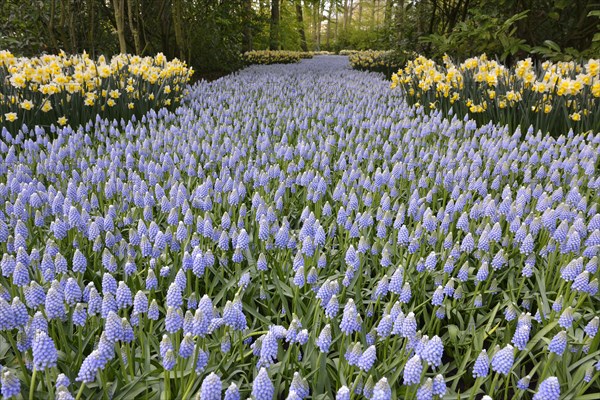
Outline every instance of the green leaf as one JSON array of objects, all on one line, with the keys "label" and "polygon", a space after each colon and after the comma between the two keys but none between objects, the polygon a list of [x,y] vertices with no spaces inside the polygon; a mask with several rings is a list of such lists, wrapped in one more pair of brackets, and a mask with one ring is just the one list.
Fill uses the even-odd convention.
[{"label": "green leaf", "polygon": [[561,50],[560,46],[553,41],[549,40],[545,40],[543,43],[544,45],[557,52],[560,52]]}]

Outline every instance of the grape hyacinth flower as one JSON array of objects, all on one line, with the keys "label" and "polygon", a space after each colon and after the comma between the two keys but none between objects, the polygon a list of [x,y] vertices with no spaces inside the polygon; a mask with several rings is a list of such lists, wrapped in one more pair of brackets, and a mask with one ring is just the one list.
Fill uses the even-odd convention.
[{"label": "grape hyacinth flower", "polygon": [[417,392],[416,397],[417,400],[429,400],[433,399],[433,382],[431,378],[427,378],[426,382],[418,388]]},{"label": "grape hyacinth flower", "polygon": [[252,387],[252,396],[257,400],[272,400],[274,393],[274,388],[273,384],[270,379],[265,368],[263,366],[259,371],[253,382]]},{"label": "grape hyacinth flower", "polygon": [[328,353],[331,345],[332,340],[331,327],[328,323],[322,330],[318,337],[316,341],[316,344],[319,348],[320,352],[324,353]]},{"label": "grape hyacinth flower", "polygon": [[350,400],[350,390],[348,387],[344,386],[343,386],[337,391],[336,395],[335,400]]},{"label": "grape hyacinth flower", "polygon": [[487,376],[489,372],[489,358],[485,349],[483,349],[477,358],[475,364],[473,368],[473,378],[482,378]]},{"label": "grape hyacinth flower", "polygon": [[386,377],[382,377],[376,384],[373,390],[373,394],[371,400],[392,400],[392,393],[391,388]]},{"label": "grape hyacinth flower", "polygon": [[227,389],[225,392],[223,400],[240,400],[240,396],[239,389],[235,383],[231,383],[231,384]]},{"label": "grape hyacinth flower", "polygon": [[518,380],[520,381],[517,382],[517,388],[520,390],[526,390],[529,388],[531,377],[528,375]]},{"label": "grape hyacinth flower", "polygon": [[405,385],[412,385],[420,383],[421,373],[423,368],[422,364],[421,359],[418,355],[414,355],[411,359],[408,360],[404,368],[403,379]]},{"label": "grape hyacinth flower", "polygon": [[222,383],[221,382],[220,377],[213,372],[206,377],[202,382],[200,390],[200,397],[204,400],[221,400]]},{"label": "grape hyacinth flower", "polygon": [[533,400],[559,400],[560,396],[560,384],[557,378],[552,376],[546,379],[540,383],[537,393],[534,395]]},{"label": "grape hyacinth flower", "polygon": [[359,359],[357,365],[361,370],[368,372],[372,367],[376,360],[376,349],[374,345],[369,346],[362,354]]},{"label": "grape hyacinth flower", "polygon": [[497,351],[492,358],[491,366],[494,371],[498,373],[503,375],[507,375],[512,368],[514,360],[514,348],[510,345],[505,345],[507,346]]},{"label": "grape hyacinth flower", "polygon": [[34,336],[32,348],[34,369],[41,371],[56,366],[58,356],[54,341],[48,336],[46,332],[38,330]]},{"label": "grape hyacinth flower", "polygon": [[94,350],[93,352],[84,359],[77,376],[76,381],[86,383],[90,383],[94,381],[97,373],[103,366],[100,353],[98,350]]},{"label": "grape hyacinth flower", "polygon": [[297,398],[302,399],[309,396],[310,392],[308,382],[301,376],[299,372],[294,372],[292,381],[290,385],[290,392],[294,392],[296,394]]},{"label": "grape hyacinth flower", "polygon": [[548,350],[553,353],[559,356],[563,356],[562,355],[566,349],[567,345],[567,331],[559,331],[553,338],[550,342],[548,346]]},{"label": "grape hyacinth flower", "polygon": [[4,367],[1,372],[1,377],[0,381],[1,387],[1,393],[3,398],[7,399],[18,396],[21,391],[21,385],[19,380],[15,373]]}]

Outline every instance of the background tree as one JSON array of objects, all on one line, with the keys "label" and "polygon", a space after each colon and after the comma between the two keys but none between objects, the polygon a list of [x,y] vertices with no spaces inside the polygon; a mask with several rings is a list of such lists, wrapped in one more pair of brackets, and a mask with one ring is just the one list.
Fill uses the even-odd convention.
[{"label": "background tree", "polygon": [[595,0],[34,0],[3,0],[0,4],[0,47],[22,55],[33,55],[45,52],[54,53],[63,50],[69,53],[87,52],[95,57],[101,54],[111,55],[119,51],[147,55],[163,52],[168,58],[181,57],[198,70],[197,76],[225,73],[241,66],[240,54],[251,49],[324,50],[337,51],[343,49],[387,49],[416,51],[436,58],[446,52],[459,59],[484,52],[508,61],[525,56],[571,59],[600,56],[599,18],[593,13],[600,11],[600,2]]}]

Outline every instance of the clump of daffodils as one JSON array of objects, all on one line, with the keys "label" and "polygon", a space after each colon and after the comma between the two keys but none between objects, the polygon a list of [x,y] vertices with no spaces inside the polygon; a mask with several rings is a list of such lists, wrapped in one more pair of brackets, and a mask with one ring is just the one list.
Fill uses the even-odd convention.
[{"label": "clump of daffodils", "polygon": [[242,57],[246,64],[259,64],[263,65],[276,64],[285,64],[296,63],[303,59],[312,58],[314,53],[308,52],[288,51],[256,50],[254,51],[245,52]]},{"label": "clump of daffodils", "polygon": [[415,56],[417,54],[403,51],[399,51],[364,50],[366,51],[348,51],[340,52],[340,55],[347,55],[350,63],[351,67],[358,70],[378,72],[384,73],[388,78],[396,71],[402,68],[406,65],[407,60]]},{"label": "clump of daffodils", "polygon": [[173,106],[179,102],[193,72],[185,63],[177,59],[168,61],[162,52],[153,57],[143,57],[125,54],[116,55],[109,59],[103,56],[95,60],[85,53],[78,55],[68,55],[63,52],[57,55],[44,55],[32,58],[18,57],[7,51],[0,51],[0,123],[15,128],[25,124],[29,126],[39,125],[46,126],[53,124],[82,124],[98,116],[114,119],[129,118],[133,115],[141,116],[151,109]]},{"label": "clump of daffodils", "polygon": [[411,104],[462,116],[468,114],[479,122],[484,123],[491,121],[507,124],[512,128],[533,126],[535,130],[557,134],[566,133],[571,129],[575,132],[598,131],[600,127],[600,60],[592,59],[583,64],[572,62],[547,62],[537,65],[530,59],[521,60],[511,69],[483,55],[456,64],[446,55],[441,64],[422,56],[408,62],[405,67],[392,76],[392,88],[399,86],[405,91],[408,100]]}]

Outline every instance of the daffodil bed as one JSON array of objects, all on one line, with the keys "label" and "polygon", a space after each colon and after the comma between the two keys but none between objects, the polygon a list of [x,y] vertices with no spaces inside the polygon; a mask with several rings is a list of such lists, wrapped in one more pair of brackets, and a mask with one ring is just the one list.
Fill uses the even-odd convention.
[{"label": "daffodil bed", "polygon": [[97,118],[87,125],[57,127],[53,140],[40,128],[12,135],[3,129],[0,145],[0,384],[3,398],[56,399],[307,399],[477,399],[592,400],[600,393],[598,254],[600,243],[600,134],[550,136],[489,124],[479,127],[474,120],[408,106],[401,90],[391,89],[381,75],[351,70],[345,57],[325,56],[290,65],[254,66],[211,83],[201,82],[190,87],[179,109],[152,111],[134,121]]},{"label": "daffodil bed", "polygon": [[389,78],[392,74],[405,66],[406,62],[411,55],[407,52],[374,50],[354,51],[346,51],[348,50],[340,52],[341,55],[348,55],[351,66],[358,70],[378,72],[382,72]]},{"label": "daffodil bed", "polygon": [[286,51],[280,50],[255,50],[253,51],[245,52],[242,57],[245,63],[249,65],[255,64],[264,65],[297,63],[302,59],[313,58],[313,52]]},{"label": "daffodil bed", "polygon": [[140,117],[150,110],[165,107],[173,108],[181,99],[183,91],[194,71],[176,59],[169,61],[161,53],[154,57],[142,57],[122,54],[113,57],[109,60],[102,56],[95,61],[86,54],[78,55],[45,55],[34,58],[16,57],[8,51],[0,51],[0,123],[11,132],[15,132],[24,125],[32,129],[35,125],[46,127],[54,124],[59,126],[84,124],[98,116],[102,118],[129,120],[133,116]]},{"label": "daffodil bed", "polygon": [[417,57],[392,76],[392,86],[402,88],[410,104],[423,107],[427,110],[441,110],[447,115],[457,114],[461,118],[468,113],[471,118],[481,123],[492,121],[502,125],[507,124],[513,130],[520,126],[524,129],[532,125],[535,131],[541,130],[543,134],[561,135],[572,129],[574,133],[600,130],[600,60],[593,59],[581,64],[573,62],[544,63],[537,65],[530,59],[521,60],[512,68],[508,68],[484,55],[457,64],[446,56],[442,65],[422,56]]}]

